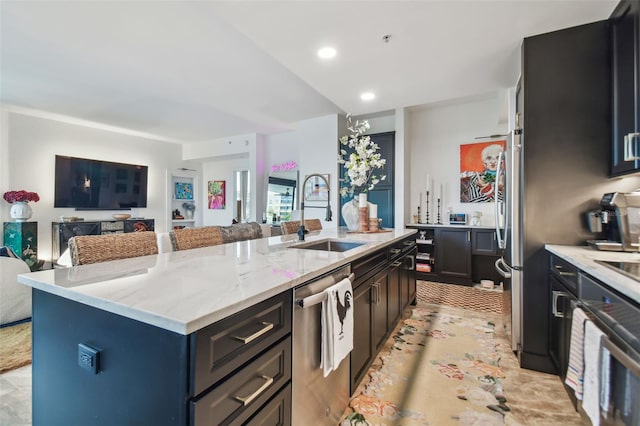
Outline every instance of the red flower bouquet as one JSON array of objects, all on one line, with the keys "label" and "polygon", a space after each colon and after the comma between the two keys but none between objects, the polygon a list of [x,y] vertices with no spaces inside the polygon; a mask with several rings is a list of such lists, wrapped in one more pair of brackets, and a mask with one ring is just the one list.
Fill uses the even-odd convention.
[{"label": "red flower bouquet", "polygon": [[17,191],[11,191],[5,192],[3,196],[4,200],[9,203],[22,202],[38,202],[40,199],[39,195],[35,192],[30,192],[23,190]]}]

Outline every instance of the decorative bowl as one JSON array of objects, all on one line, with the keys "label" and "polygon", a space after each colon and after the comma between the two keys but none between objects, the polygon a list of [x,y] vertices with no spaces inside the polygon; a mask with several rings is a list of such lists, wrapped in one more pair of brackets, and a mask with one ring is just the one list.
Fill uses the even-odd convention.
[{"label": "decorative bowl", "polygon": [[130,218],[131,216],[131,214],[113,214],[112,217],[117,220],[125,220]]}]

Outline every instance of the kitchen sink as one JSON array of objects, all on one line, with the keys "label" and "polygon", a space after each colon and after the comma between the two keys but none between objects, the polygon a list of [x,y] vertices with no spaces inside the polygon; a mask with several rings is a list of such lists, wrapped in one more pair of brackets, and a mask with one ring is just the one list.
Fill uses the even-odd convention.
[{"label": "kitchen sink", "polygon": [[336,240],[328,239],[330,240],[315,241],[307,243],[303,243],[294,245],[289,247],[290,248],[316,250],[338,252],[344,252],[358,247],[363,245],[364,243]]}]

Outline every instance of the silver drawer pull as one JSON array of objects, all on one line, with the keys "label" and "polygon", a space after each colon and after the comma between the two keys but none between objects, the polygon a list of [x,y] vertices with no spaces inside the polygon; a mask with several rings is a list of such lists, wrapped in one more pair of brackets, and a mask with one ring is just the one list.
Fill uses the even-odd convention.
[{"label": "silver drawer pull", "polygon": [[565,272],[561,271],[560,270],[559,275],[564,276],[575,276],[578,274],[571,272]]},{"label": "silver drawer pull", "polygon": [[402,265],[402,262],[401,261],[398,261],[394,262],[390,265],[393,267],[398,267]]},{"label": "silver drawer pull", "polygon": [[249,336],[244,337],[240,336],[233,336],[233,338],[241,341],[245,344],[247,344],[261,336],[274,328],[274,324],[272,323],[266,322],[262,322],[260,323],[264,325],[264,327],[255,333]]},{"label": "silver drawer pull", "polygon": [[392,249],[389,251],[393,254],[397,254],[401,252],[401,249]]},{"label": "silver drawer pull", "polygon": [[243,406],[247,406],[249,404],[269,387],[273,383],[274,379],[264,375],[259,376],[266,381],[264,384],[252,394],[245,397],[234,396],[234,400],[235,399],[243,404]]}]

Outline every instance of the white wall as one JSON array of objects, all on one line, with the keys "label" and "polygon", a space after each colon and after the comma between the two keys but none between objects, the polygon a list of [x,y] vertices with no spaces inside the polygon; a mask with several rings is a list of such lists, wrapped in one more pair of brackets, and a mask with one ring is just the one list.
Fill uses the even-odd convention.
[{"label": "white wall", "polygon": [[[74,124],[3,110],[0,152],[0,192],[22,189],[37,192],[41,201],[31,204],[33,212],[32,221],[38,221],[38,257],[47,260],[51,257],[51,221],[57,221],[60,216],[79,216],[86,220],[109,219],[115,211],[78,211],[68,208],[54,208],[54,178],[55,154],[126,163],[149,165],[148,208],[131,209],[132,215],[155,219],[157,232],[166,231],[168,214],[167,207],[166,170],[184,166],[180,145]],[[0,204],[1,221],[8,221],[10,205],[2,200]]]},{"label": "white wall", "polygon": [[[182,153],[184,160],[201,161],[203,173],[200,178],[200,198],[203,204],[202,225],[206,226],[231,224],[234,217],[235,201],[234,171],[241,170],[249,170],[250,185],[252,196],[248,221],[255,221],[257,216],[261,216],[261,211],[258,215],[256,208],[261,208],[255,201],[264,197],[262,185],[265,179],[264,175],[263,148],[264,143],[263,136],[255,134],[246,134],[204,142],[185,144]],[[209,210],[207,206],[208,181],[221,180],[226,181],[226,192],[225,209],[219,210]]]},{"label": "white wall", "polygon": [[[503,134],[507,132],[504,110],[506,106],[503,92],[470,100],[443,104],[422,109],[412,110],[408,113],[408,138],[411,150],[410,163],[410,214],[416,214],[419,203],[419,193],[422,192],[423,202],[422,209],[423,219],[426,214],[426,179],[428,173],[435,182],[436,198],[440,193],[440,184],[443,188],[441,213],[443,223],[448,223],[447,210],[450,205],[455,213],[466,213],[470,214],[474,211],[482,212],[482,225],[494,225],[493,203],[461,203],[459,178],[460,168],[460,160],[459,153],[460,145],[484,141],[473,138],[495,134]],[[430,203],[431,222],[435,222],[436,214],[435,199],[432,195]]]},{"label": "white wall", "polygon": [[[230,225],[234,217],[235,194],[234,193],[234,172],[238,170],[251,170],[250,158],[246,154],[243,158],[227,159],[223,158],[215,159],[210,159],[204,162],[202,166],[203,185],[202,198],[204,204],[202,214],[202,222],[204,226],[221,225]],[[219,210],[208,209],[207,202],[207,193],[208,181],[221,180],[226,181],[226,208]]]},{"label": "white wall", "polygon": [[327,211],[323,208],[314,208],[309,206],[326,207],[325,202],[305,202],[305,219],[318,218],[322,220],[323,228],[334,228],[338,226],[338,212],[339,206],[338,181],[339,177],[338,162],[338,133],[339,117],[334,114],[298,122],[295,132],[299,145],[299,165],[301,186],[300,191],[301,195],[304,189],[302,186],[306,176],[316,173],[330,175],[330,201],[333,213],[333,220],[329,222],[324,221]]}]

